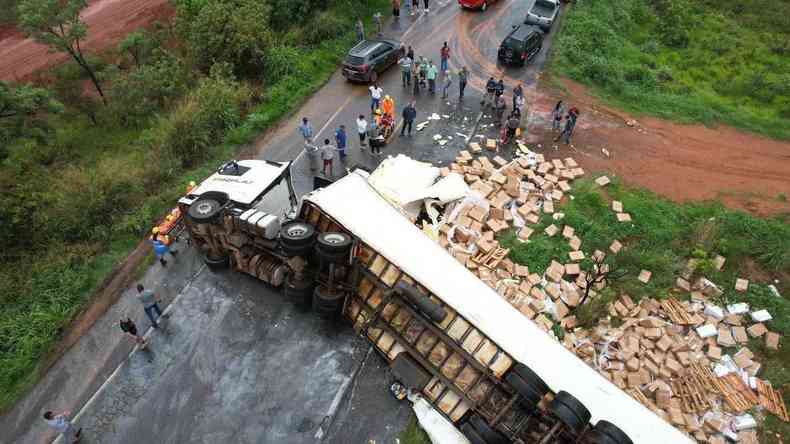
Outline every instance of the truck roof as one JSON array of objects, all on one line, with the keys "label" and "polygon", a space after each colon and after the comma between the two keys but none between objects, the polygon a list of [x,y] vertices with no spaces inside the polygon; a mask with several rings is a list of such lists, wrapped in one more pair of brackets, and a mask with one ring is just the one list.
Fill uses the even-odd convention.
[{"label": "truck roof", "polygon": [[237,173],[231,168],[219,169],[195,188],[184,198],[190,203],[203,194],[210,191],[222,192],[226,193],[231,201],[244,205],[251,205],[262,194],[270,188],[289,167],[289,162],[274,162],[266,160],[240,160],[236,162],[240,167]]},{"label": "truck roof", "polygon": [[367,181],[367,173],[357,170],[329,186],[307,195],[304,199],[316,205],[354,235],[398,267],[463,316],[515,359],[531,368],[556,392],[565,390],[580,400],[592,413],[592,422],[607,420],[618,426],[635,442],[642,444],[692,444],[692,440],[610,382],[539,328],[536,324],[513,307],[407,219],[400,211],[386,201]]}]

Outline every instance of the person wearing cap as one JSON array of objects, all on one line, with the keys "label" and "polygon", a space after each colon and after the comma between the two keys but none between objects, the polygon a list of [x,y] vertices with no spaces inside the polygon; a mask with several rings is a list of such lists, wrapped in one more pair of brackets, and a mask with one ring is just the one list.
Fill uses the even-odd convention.
[{"label": "person wearing cap", "polygon": [[152,235],[150,239],[152,243],[155,255],[164,268],[167,264],[165,257],[169,252],[174,259],[178,252],[176,250],[172,250],[169,246],[170,241],[168,237],[161,234],[160,233],[159,227],[154,227],[152,231]]}]

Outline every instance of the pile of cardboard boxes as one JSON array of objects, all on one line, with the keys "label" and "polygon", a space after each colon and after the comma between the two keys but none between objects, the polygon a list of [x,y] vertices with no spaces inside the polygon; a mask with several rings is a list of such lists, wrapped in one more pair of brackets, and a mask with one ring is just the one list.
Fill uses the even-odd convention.
[{"label": "pile of cardboard boxes", "polygon": [[[439,230],[439,241],[457,259],[516,308],[548,333],[556,336],[558,327],[564,332],[562,343],[602,374],[650,409],[701,442],[724,443],[725,438],[742,442],[756,442],[756,420],[746,412],[757,406],[787,421],[788,417],[781,394],[758,376],[761,366],[746,345],[749,338],[762,337],[768,349],[779,347],[779,335],[765,327],[771,316],[765,310],[751,311],[746,303],[720,307],[712,302],[721,292],[715,284],[701,277],[692,286],[693,259],[677,281],[678,291],[690,293],[690,300],[644,298],[637,305],[625,294],[609,306],[611,318],[601,319],[599,325],[590,330],[578,328],[576,317],[570,313],[580,302],[588,281],[579,263],[588,255],[599,258],[618,253],[624,246],[619,240],[613,240],[607,251],[584,252],[573,227],[562,223],[563,215],[556,206],[571,190],[571,182],[585,173],[572,158],[546,160],[542,155],[532,153],[509,162],[498,156],[489,159],[478,144],[471,142],[469,151],[461,151],[454,162],[441,173],[446,176],[452,172],[461,174],[475,194],[448,207]],[[556,258],[542,274],[531,272],[527,265],[515,263],[508,258],[509,251],[498,243],[497,234],[512,227],[521,241],[528,242],[542,214],[550,215],[554,222],[543,230],[546,236],[563,236],[571,250],[567,258]],[[630,223],[632,219],[621,202],[613,201],[612,210],[618,223]],[[644,283],[650,282],[651,272],[643,269],[637,278]],[[738,279],[735,290],[746,291],[748,281]],[[597,283],[589,292],[592,299],[605,284]],[[601,187],[611,182],[604,176],[594,181]],[[713,260],[719,269],[724,265],[724,257]]]}]

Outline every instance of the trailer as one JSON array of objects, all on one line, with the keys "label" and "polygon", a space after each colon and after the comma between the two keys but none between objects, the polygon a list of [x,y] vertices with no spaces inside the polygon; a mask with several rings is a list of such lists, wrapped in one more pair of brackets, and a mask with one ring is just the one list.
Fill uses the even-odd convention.
[{"label": "trailer", "polygon": [[[227,164],[179,202],[190,235],[212,269],[228,266],[252,275],[273,286],[283,286],[285,295],[297,304],[310,305],[320,317],[345,320],[371,343],[390,366],[396,383],[418,393],[474,443],[691,443],[690,439],[594,371],[510,305],[413,224],[403,212],[369,182],[367,172],[357,169],[334,183],[305,195],[297,209],[287,165],[260,161],[239,161],[235,166]],[[290,195],[273,199],[268,196],[275,186],[284,186]]]}]

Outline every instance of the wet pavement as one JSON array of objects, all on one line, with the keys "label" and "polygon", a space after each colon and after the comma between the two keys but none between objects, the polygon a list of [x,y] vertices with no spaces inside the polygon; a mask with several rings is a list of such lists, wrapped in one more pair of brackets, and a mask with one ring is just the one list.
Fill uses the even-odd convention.
[{"label": "wet pavement", "polygon": [[[128,313],[143,329],[149,326],[130,289],[14,409],[0,417],[1,443],[49,443],[53,437],[39,418],[44,409],[80,411],[77,422],[85,429],[85,443],[167,442],[298,443],[326,442],[333,443],[393,443],[412,413],[409,404],[395,401],[387,391],[390,376],[384,360],[346,324],[330,325],[285,300],[281,293],[245,275],[230,271],[217,274],[208,271],[194,252],[185,251],[166,270],[155,264],[140,280],[158,292],[173,313],[165,329],[150,332],[151,350],[131,352],[133,344],[118,331],[117,320]],[[497,136],[489,113],[480,111],[480,91],[489,76],[505,77],[507,102],[517,81],[524,82],[528,100],[549,49],[550,35],[539,58],[525,68],[506,68],[496,64],[496,47],[507,32],[526,12],[532,2],[501,0],[484,12],[461,10],[454,0],[434,1],[429,15],[407,16],[386,25],[385,36],[401,39],[418,54],[433,55],[435,63],[443,40],[451,46],[450,68],[455,71],[465,64],[471,73],[464,101],[459,101],[456,81],[447,99],[424,93],[415,98],[401,83],[398,67],[392,67],[378,79],[386,92],[395,98],[398,114],[407,100],[415,100],[418,114],[415,124],[425,121],[435,113],[439,117],[411,136],[399,136],[400,118],[394,135],[378,157],[360,148],[355,129],[356,115],[370,113],[367,85],[347,83],[338,72],[298,112],[244,150],[251,157],[293,161],[293,179],[298,195],[312,190],[314,176],[295,128],[303,115],[312,118],[318,142],[331,137],[337,125],[345,124],[348,134],[348,157],[343,164],[336,160],[332,180],[358,165],[372,170],[384,157],[401,153],[437,165],[448,165],[470,138]]]}]

